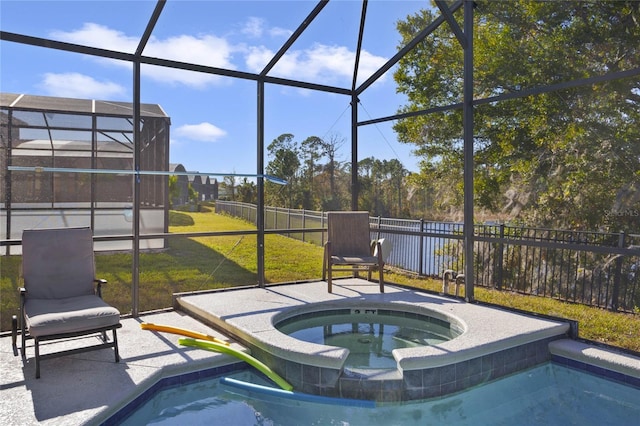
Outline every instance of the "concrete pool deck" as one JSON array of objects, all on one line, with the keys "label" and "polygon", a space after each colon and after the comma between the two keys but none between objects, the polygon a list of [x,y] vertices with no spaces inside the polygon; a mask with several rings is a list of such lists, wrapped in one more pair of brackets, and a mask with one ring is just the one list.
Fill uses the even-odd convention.
[{"label": "concrete pool deck", "polygon": [[[138,318],[126,318],[122,320],[123,328],[118,331],[121,362],[113,363],[113,353],[108,349],[42,361],[42,378],[36,380],[32,342],[28,341],[26,362],[19,356],[13,356],[10,336],[0,337],[0,414],[3,424],[20,425],[52,424],[63,425],[99,424],[162,378],[236,362],[235,357],[177,345],[177,335],[140,330],[140,322],[150,322],[184,328],[224,338],[221,333],[180,311],[170,311],[142,315]],[[225,310],[230,317],[239,319],[243,316],[235,309],[253,309],[264,314],[281,310],[284,301],[306,303],[325,301],[330,303],[350,297],[357,299],[412,298],[409,290],[387,285],[385,296],[377,293],[377,284],[359,280],[337,280],[334,284],[335,294],[326,293],[326,283],[321,282],[274,286],[263,289],[256,288],[219,292],[194,296],[213,303],[212,310]],[[640,358],[635,357],[569,340],[559,340],[554,344],[559,355],[622,372],[631,377],[640,378]],[[434,298],[441,309],[454,309],[458,311],[480,306],[420,293],[422,297]],[[57,344],[66,348],[85,343],[71,341]],[[233,347],[249,351],[241,345],[233,343]],[[208,299],[215,294],[214,301]]]}]

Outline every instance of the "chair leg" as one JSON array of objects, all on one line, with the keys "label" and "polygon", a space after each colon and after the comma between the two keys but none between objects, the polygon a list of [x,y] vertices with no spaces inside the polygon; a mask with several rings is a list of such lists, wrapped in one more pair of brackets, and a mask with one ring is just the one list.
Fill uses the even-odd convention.
[{"label": "chair leg", "polygon": [[325,245],[323,252],[322,274],[322,278],[323,282],[326,278],[326,275],[327,269],[329,266],[328,248]]},{"label": "chair leg", "polygon": [[24,315],[20,317],[21,329],[21,347],[22,357],[25,358],[26,356],[26,331]]},{"label": "chair leg", "polygon": [[18,352],[17,347],[17,316],[13,315],[12,318],[11,334],[12,338],[12,347],[14,356],[17,356]]},{"label": "chair leg", "polygon": [[379,270],[379,279],[380,293],[384,293],[384,278],[383,269],[383,265],[380,265]]},{"label": "chair leg", "polygon": [[40,379],[40,363],[39,342],[39,338],[34,336],[34,340],[35,344],[34,343],[35,353],[36,373],[36,379]]},{"label": "chair leg", "polygon": [[117,364],[120,360],[117,338],[116,329],[113,329],[113,341],[115,356],[115,361]]},{"label": "chair leg", "polygon": [[327,268],[327,279],[328,289],[328,293],[332,293],[332,271],[331,266],[330,264]]}]

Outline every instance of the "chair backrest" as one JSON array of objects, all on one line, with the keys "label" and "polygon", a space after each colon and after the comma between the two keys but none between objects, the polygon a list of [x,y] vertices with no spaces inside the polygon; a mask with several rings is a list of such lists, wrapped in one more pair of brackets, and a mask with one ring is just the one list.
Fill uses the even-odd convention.
[{"label": "chair backrest", "polygon": [[90,228],[37,229],[24,231],[22,237],[22,273],[28,298],[45,299],[55,299],[94,294],[94,286],[95,270],[92,232]]},{"label": "chair backrest", "polygon": [[354,212],[350,211],[348,212],[327,212],[328,225],[328,239],[331,243],[331,255],[371,256],[371,244],[369,218],[369,213],[360,211]]}]

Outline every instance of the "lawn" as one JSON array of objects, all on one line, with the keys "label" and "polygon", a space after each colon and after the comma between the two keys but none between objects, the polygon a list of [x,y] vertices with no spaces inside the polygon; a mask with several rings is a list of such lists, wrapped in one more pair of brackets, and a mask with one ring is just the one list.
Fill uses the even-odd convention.
[{"label": "lawn", "polygon": [[[257,241],[255,235],[226,235],[207,237],[176,237],[167,239],[167,249],[140,253],[139,312],[171,307],[173,293],[252,285],[257,284]],[[474,292],[478,301],[579,321],[580,337],[640,352],[640,315],[617,313],[551,299],[477,287]],[[277,235],[265,235],[265,278],[267,283],[291,282],[319,279],[321,275],[322,247]],[[131,312],[132,255],[125,253],[97,253],[96,258],[97,275],[108,280],[103,297],[124,313]],[[185,212],[171,211],[170,216],[170,232],[175,234],[191,232],[244,231],[256,229],[252,224],[228,216],[216,214],[206,207],[202,212]],[[9,330],[11,315],[17,314],[20,256],[1,256],[0,261],[0,302],[2,331]],[[385,274],[385,281],[437,292],[441,290],[441,281],[404,274],[398,271],[390,271]]]}]

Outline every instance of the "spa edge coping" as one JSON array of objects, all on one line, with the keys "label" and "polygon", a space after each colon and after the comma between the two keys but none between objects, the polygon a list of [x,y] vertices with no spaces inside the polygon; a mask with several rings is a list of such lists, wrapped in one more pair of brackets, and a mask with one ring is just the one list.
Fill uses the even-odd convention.
[{"label": "spa edge coping", "polygon": [[[567,322],[555,321],[491,308],[491,314],[478,318],[463,319],[459,314],[447,312],[434,306],[428,302],[384,301],[355,299],[321,302],[283,307],[279,310],[253,314],[251,319],[241,316],[223,318],[181,298],[177,298],[178,305],[224,331],[281,359],[310,366],[339,370],[343,368],[344,363],[349,353],[348,349],[305,342],[291,337],[276,329],[275,324],[285,319],[311,312],[350,308],[384,309],[409,312],[433,317],[449,322],[462,333],[453,339],[436,345],[398,349],[392,350],[399,370],[405,371],[435,368],[478,358],[525,344],[553,337],[561,338],[569,333],[570,326]],[[481,311],[488,308],[474,305],[474,309]]]}]

